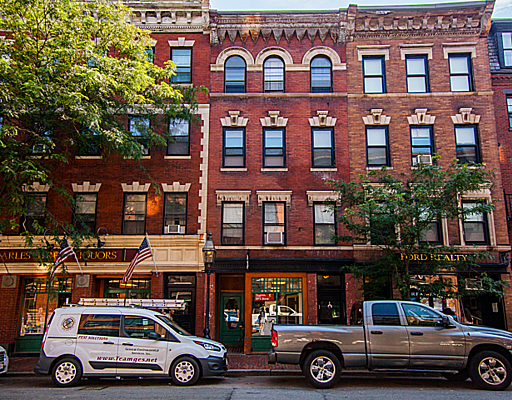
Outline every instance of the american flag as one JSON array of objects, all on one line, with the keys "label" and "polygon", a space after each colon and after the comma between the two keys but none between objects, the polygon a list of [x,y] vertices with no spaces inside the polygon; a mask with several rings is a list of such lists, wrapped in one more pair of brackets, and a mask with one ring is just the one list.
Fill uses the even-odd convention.
[{"label": "american flag", "polygon": [[50,276],[50,281],[54,280],[53,279],[58,266],[68,259],[68,258],[72,256],[76,258],[76,254],[74,253],[73,249],[66,238],[64,238],[61,244],[61,246],[58,253],[52,270]]},{"label": "american flag", "polygon": [[123,277],[122,282],[126,284],[130,280],[134,270],[135,266],[147,258],[152,257],[152,252],[147,235],[142,242],[135,256],[132,260]]}]

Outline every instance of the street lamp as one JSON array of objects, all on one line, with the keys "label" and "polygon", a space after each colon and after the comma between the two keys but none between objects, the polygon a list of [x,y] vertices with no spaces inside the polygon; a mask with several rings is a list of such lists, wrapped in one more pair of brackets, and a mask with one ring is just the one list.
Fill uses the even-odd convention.
[{"label": "street lamp", "polygon": [[212,238],[211,232],[209,232],[207,239],[203,248],[203,252],[205,268],[205,272],[207,277],[206,305],[205,319],[204,330],[204,337],[210,339],[209,318],[209,310],[210,288],[210,276],[212,271],[212,267],[215,261],[215,257],[216,251]]}]

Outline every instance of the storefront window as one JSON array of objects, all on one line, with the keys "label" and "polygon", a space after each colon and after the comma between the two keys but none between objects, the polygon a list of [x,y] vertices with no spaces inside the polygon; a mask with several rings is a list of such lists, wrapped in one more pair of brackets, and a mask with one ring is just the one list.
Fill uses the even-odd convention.
[{"label": "storefront window", "polygon": [[252,300],[252,323],[251,332],[252,336],[267,336],[271,334],[271,328],[273,323],[284,324],[303,324],[302,278],[260,278],[252,278],[251,288]]},{"label": "storefront window", "polygon": [[28,278],[25,279],[20,328],[20,336],[31,335],[43,335],[47,321],[55,309],[62,306],[71,299],[71,295],[73,278],[63,278],[55,279],[50,289],[47,278]]},{"label": "storefront window", "polygon": [[132,279],[127,283],[122,283],[121,279],[107,279],[105,283],[105,289],[104,298],[131,299],[149,299],[151,292],[151,279]]}]

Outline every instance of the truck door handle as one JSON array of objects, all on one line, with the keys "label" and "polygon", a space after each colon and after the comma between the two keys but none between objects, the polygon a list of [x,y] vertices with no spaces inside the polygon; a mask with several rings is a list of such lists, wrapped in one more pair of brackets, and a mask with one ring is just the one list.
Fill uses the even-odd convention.
[{"label": "truck door handle", "polygon": [[123,346],[133,346],[133,344],[131,343],[122,343]]},{"label": "truck door handle", "polygon": [[379,335],[384,333],[381,331],[371,331],[371,334]]},{"label": "truck door handle", "polygon": [[411,335],[416,336],[422,336],[423,334],[423,332],[419,332],[413,331],[415,332],[410,332]]},{"label": "truck door handle", "polygon": [[110,342],[106,341],[108,342],[103,342],[103,344],[109,345],[113,345],[116,343],[112,342]]}]

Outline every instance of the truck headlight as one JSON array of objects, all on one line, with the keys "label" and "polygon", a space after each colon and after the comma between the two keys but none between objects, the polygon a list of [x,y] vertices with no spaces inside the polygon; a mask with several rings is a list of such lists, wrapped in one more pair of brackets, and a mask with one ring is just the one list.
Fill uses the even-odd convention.
[{"label": "truck headlight", "polygon": [[195,344],[202,346],[205,350],[210,351],[216,351],[220,352],[221,350],[221,348],[220,347],[209,343],[198,341],[194,341]]}]

